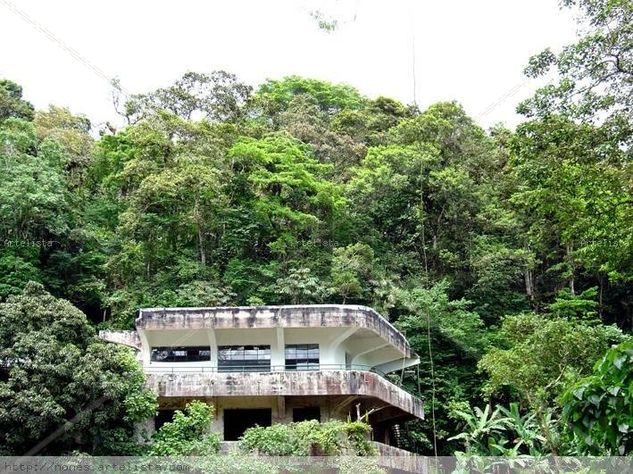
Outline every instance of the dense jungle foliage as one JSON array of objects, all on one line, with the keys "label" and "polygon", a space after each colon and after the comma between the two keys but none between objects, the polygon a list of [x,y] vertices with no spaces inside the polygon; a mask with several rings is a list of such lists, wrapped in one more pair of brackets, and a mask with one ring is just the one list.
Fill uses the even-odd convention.
[{"label": "dense jungle foliage", "polygon": [[[89,120],[57,105],[37,112],[22,96],[21,86],[6,79],[0,83],[0,355],[5,366],[0,382],[0,452],[22,454],[82,408],[98,400],[108,400],[73,429],[83,433],[80,447],[72,430],[42,452],[130,453],[131,424],[155,408],[128,353],[94,339],[96,328],[132,328],[139,307],[335,303],[361,304],[373,307],[403,330],[421,359],[420,369],[397,374],[394,381],[426,400],[427,419],[402,426],[402,447],[421,453],[536,454],[631,453],[633,426],[630,334],[633,329],[633,11],[631,0],[564,0],[582,11],[583,36],[557,54],[548,50],[530,59],[526,74],[537,77],[553,71],[556,79],[518,107],[525,119],[514,131],[499,125],[486,131],[455,102],[437,103],[423,110],[385,97],[367,98],[350,86],[293,76],[266,82],[253,89],[228,72],[188,73],[172,85],[142,95],[115,94],[115,105],[127,125],[94,127]],[[167,442],[158,440],[156,449],[171,452]]]}]

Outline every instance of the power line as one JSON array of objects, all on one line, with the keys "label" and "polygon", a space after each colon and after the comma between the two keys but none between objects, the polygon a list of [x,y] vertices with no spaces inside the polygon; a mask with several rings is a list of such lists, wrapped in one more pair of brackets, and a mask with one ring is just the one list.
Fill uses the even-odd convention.
[{"label": "power line", "polygon": [[118,83],[115,87],[113,84],[113,79],[100,68],[83,56],[75,49],[64,42],[49,30],[11,2],[7,0],[0,0],[0,3],[22,19],[25,22],[30,25],[68,54],[74,59],[82,64],[99,77],[107,81],[110,86],[115,88],[121,93],[126,96],[130,96]]},{"label": "power line", "polygon": [[415,29],[414,16],[413,4],[409,2],[410,10],[410,22],[411,36],[412,64],[412,87],[413,103],[417,108],[417,89],[416,66]]},{"label": "power line", "polygon": [[517,84],[493,102],[486,107],[477,117],[478,121],[479,120],[490,114],[492,111],[502,104],[515,95],[525,86],[530,82],[530,79],[527,79]]}]

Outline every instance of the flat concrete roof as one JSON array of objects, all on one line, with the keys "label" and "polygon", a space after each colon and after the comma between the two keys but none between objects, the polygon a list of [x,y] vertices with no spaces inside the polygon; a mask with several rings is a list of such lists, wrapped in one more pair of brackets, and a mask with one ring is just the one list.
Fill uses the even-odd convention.
[{"label": "flat concrete roof", "polygon": [[407,357],[416,357],[405,336],[380,314],[368,306],[352,305],[285,305],[281,306],[198,307],[176,308],[145,308],[140,310],[136,323],[137,329],[147,330],[194,329],[212,329],[301,328],[321,327],[364,328],[372,331],[395,347]]}]

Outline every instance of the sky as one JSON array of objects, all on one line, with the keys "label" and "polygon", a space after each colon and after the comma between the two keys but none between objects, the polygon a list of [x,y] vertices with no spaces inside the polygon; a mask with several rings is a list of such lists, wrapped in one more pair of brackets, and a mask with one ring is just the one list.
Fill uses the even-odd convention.
[{"label": "sky", "polygon": [[[237,0],[207,1],[115,0],[92,2],[81,0],[0,0],[0,76],[22,84],[25,97],[39,109],[55,104],[69,107],[72,112],[85,114],[97,125],[106,121],[117,121],[109,78],[117,77],[126,93],[142,93],[170,84],[187,71],[207,72],[222,69],[236,74],[241,80],[254,86],[266,80],[293,74],[353,85],[368,97],[389,96],[411,104],[415,97],[420,109],[441,100],[456,100],[485,128],[500,122],[513,127],[520,119],[515,112],[516,103],[529,96],[539,83],[525,78],[522,72],[530,56],[549,46],[556,49],[575,40],[576,27],[572,13],[559,10],[557,0],[313,0]],[[311,13],[316,11],[339,20],[337,29],[330,33],[322,31]]]}]

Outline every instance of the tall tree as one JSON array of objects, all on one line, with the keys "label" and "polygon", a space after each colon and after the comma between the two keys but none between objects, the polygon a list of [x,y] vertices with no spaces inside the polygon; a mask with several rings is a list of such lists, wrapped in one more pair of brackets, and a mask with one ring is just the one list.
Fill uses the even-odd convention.
[{"label": "tall tree", "polygon": [[31,452],[57,455],[76,450],[98,454],[131,454],[135,448],[133,438],[134,423],[154,415],[156,407],[155,395],[145,389],[142,370],[128,349],[106,343],[95,338],[93,329],[84,314],[64,300],[58,299],[46,292],[41,285],[29,282],[22,294],[9,297],[0,307],[0,371],[4,372],[0,380],[0,452],[5,455],[20,455]]}]

